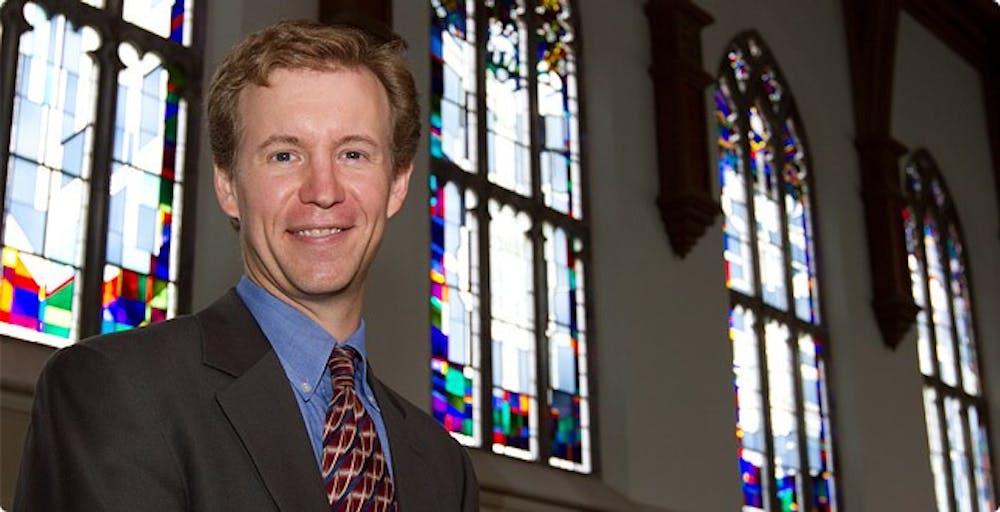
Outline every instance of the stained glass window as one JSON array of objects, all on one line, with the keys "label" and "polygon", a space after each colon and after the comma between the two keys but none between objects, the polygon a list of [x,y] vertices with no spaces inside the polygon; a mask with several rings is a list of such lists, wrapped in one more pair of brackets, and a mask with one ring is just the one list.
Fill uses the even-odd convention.
[{"label": "stained glass window", "polygon": [[978,346],[975,336],[973,311],[966,273],[966,262],[957,214],[937,167],[928,153],[919,150],[908,160],[905,170],[905,189],[907,204],[902,214],[908,250],[908,260],[914,300],[921,309],[917,315],[919,365],[924,381],[924,401],[931,469],[934,476],[938,511],[988,511],[996,508],[989,442],[984,414],[989,409],[981,388]]},{"label": "stained glass window", "polygon": [[464,444],[573,471],[591,473],[591,405],[588,387],[588,228],[584,217],[574,20],[567,0],[431,0],[431,175],[430,180],[432,409],[436,418]]},{"label": "stained glass window", "polygon": [[[193,136],[187,128],[187,104],[198,99],[185,84],[200,71],[200,57],[179,45],[191,39],[193,1],[123,3],[115,12],[98,0],[49,8],[47,4],[10,0],[3,3],[3,45],[16,47],[17,63],[1,63],[0,82],[12,81],[14,97],[0,99],[14,110],[9,140],[0,140],[0,163],[6,178],[3,199],[3,278],[0,290],[0,330],[2,334],[62,347],[84,336],[135,327],[172,317],[178,309],[180,236],[186,144]],[[134,22],[142,28],[168,27],[153,33],[118,30],[114,34],[131,34],[129,40],[102,39],[93,27],[74,25],[74,19],[103,20],[114,25]],[[166,63],[157,55],[174,55]]]},{"label": "stained glass window", "polygon": [[745,511],[789,512],[799,510],[834,511],[838,509],[828,393],[826,335],[820,319],[808,156],[792,96],[771,54],[756,33],[747,32],[734,39],[722,61],[714,97],[716,125],[718,132],[718,166],[722,193],[725,276],[731,299],[729,326],[737,409],[738,463]]}]

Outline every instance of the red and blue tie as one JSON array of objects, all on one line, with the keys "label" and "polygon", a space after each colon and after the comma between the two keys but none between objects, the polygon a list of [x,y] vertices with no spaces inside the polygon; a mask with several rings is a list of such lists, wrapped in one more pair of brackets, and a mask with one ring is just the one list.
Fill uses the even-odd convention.
[{"label": "red and blue tie", "polygon": [[353,348],[337,346],[333,351],[328,362],[333,386],[333,397],[328,408],[323,433],[322,474],[331,511],[341,512],[368,511],[376,512],[396,510],[394,487],[379,439],[372,419],[363,406],[354,388],[354,370],[357,353]]}]

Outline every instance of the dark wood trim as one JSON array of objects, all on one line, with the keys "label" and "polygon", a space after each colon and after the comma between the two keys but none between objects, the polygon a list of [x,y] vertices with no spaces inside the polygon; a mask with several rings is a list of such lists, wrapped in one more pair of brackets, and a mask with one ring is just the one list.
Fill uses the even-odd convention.
[{"label": "dark wood trim", "polygon": [[392,0],[319,0],[318,5],[319,22],[331,24],[348,24],[362,27],[378,34],[384,34],[392,24]]},{"label": "dark wood trim", "polygon": [[683,259],[722,211],[712,186],[712,174],[708,152],[708,140],[704,93],[714,79],[702,68],[701,30],[714,21],[707,13],[687,0],[650,0],[644,8],[649,22],[652,49],[651,72],[654,88],[660,190],[657,202],[672,248]]},{"label": "dark wood trim", "polygon": [[904,204],[900,187],[899,159],[907,150],[890,136],[893,72],[899,14],[899,0],[842,0],[854,103],[856,136],[855,145],[858,153],[873,292],[872,305],[884,343],[891,348],[896,348],[915,321],[918,308],[913,300],[909,273],[907,269],[905,237],[900,216]]}]

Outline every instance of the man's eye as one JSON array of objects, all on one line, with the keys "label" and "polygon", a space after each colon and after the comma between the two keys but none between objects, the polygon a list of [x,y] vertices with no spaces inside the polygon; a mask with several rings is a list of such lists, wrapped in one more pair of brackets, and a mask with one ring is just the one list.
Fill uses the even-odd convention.
[{"label": "man's eye", "polygon": [[355,160],[360,159],[363,157],[362,153],[358,151],[348,151],[343,155],[348,159]]},{"label": "man's eye", "polygon": [[279,162],[290,162],[293,158],[291,152],[276,152],[272,157],[273,160]]}]

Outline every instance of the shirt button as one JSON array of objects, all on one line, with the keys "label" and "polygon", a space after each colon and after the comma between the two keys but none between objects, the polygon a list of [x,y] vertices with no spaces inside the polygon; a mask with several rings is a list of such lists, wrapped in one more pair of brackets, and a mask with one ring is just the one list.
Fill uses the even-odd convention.
[{"label": "shirt button", "polygon": [[311,391],[312,390],[312,386],[307,382],[302,382],[301,387],[302,391],[307,393]]}]

